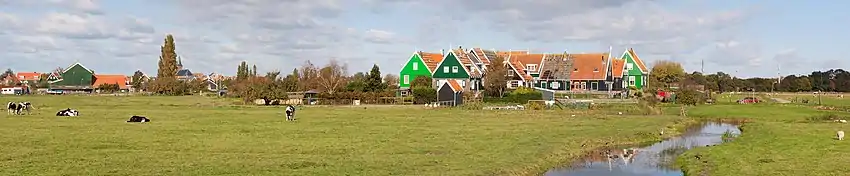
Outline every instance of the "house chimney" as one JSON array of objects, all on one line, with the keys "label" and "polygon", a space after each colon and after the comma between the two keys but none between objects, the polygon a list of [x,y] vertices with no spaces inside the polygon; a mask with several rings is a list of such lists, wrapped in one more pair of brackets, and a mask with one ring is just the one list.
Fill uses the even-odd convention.
[{"label": "house chimney", "polygon": [[441,51],[441,55],[445,55],[446,54],[444,49],[439,50]]}]

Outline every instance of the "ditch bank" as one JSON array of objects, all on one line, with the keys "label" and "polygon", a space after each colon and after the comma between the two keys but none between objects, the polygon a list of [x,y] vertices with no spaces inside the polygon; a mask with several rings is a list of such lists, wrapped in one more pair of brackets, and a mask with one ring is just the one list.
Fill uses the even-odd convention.
[{"label": "ditch bank", "polygon": [[638,175],[684,175],[684,172],[675,164],[676,158],[685,152],[693,148],[710,146],[720,144],[736,136],[741,134],[740,126],[743,122],[733,121],[710,121],[698,123],[694,125],[690,125],[685,128],[681,135],[648,145],[617,146],[601,148],[592,152],[586,154],[586,156],[568,166],[548,170],[543,174],[547,176],[557,176],[606,175],[615,176]]}]

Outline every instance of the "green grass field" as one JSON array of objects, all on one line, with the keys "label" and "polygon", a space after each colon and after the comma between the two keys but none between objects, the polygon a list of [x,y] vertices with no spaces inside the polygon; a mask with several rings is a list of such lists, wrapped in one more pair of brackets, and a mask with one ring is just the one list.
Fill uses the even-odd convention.
[{"label": "green grass field", "polygon": [[[581,114],[573,118],[570,111],[493,111],[450,109],[429,110],[421,107],[304,107],[298,111],[298,122],[285,122],[281,107],[235,106],[233,100],[198,97],[122,97],[100,96],[36,96],[14,97],[0,97],[4,101],[32,101],[37,109],[34,115],[18,116],[0,115],[0,175],[537,175],[550,168],[575,159],[585,152],[609,142],[620,144],[658,140],[654,134],[660,129],[684,123],[681,118],[667,116],[610,116]],[[55,112],[65,108],[75,108],[81,112],[81,117],[55,117]],[[152,123],[132,124],[124,122],[132,115],[142,115],[152,119]]]},{"label": "green grass field", "polygon": [[[827,121],[813,121],[811,117],[816,117],[830,114],[850,120],[850,114],[836,111],[820,111],[808,106],[798,105],[763,104],[759,105],[726,105],[704,106],[693,108],[688,112],[691,116],[701,118],[719,118],[749,120],[742,128],[744,134],[732,142],[717,146],[692,150],[679,158],[679,162],[683,165],[687,175],[701,175],[706,172],[710,175],[847,175],[850,171],[850,167],[846,167],[850,160],[850,141],[839,141],[835,139],[837,130],[850,131],[850,124]],[[696,159],[695,155],[700,155],[701,160]]]}]

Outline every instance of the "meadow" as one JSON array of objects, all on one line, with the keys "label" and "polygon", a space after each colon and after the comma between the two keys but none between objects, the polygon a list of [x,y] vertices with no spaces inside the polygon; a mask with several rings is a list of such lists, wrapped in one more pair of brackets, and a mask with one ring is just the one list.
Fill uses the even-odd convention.
[{"label": "meadow", "polygon": [[[5,114],[0,117],[0,175],[536,175],[580,157],[587,151],[606,145],[649,142],[659,140],[658,131],[663,128],[673,128],[685,122],[682,118],[671,116],[603,115],[576,111],[495,111],[454,109],[426,109],[422,106],[392,107],[370,106],[299,107],[296,122],[285,122],[282,107],[267,107],[234,105],[235,100],[194,96],[176,97],[141,96],[133,97],[99,96],[2,96],[3,101],[31,101],[37,108],[33,115],[14,116]],[[56,117],[55,111],[72,107],[82,112],[80,117]],[[125,122],[132,114],[151,118],[151,123],[138,124]],[[669,136],[676,132],[668,129]]]},{"label": "meadow", "polygon": [[687,175],[847,175],[850,171],[846,164],[850,162],[850,141],[839,141],[835,139],[837,130],[850,131],[850,124],[833,122],[831,118],[850,119],[850,115],[846,112],[820,110],[808,105],[769,103],[754,105],[744,105],[724,104],[694,107],[689,112],[689,117],[708,119],[732,119],[749,121],[741,127],[743,134],[732,142],[712,147],[694,149],[679,157],[678,161]]}]

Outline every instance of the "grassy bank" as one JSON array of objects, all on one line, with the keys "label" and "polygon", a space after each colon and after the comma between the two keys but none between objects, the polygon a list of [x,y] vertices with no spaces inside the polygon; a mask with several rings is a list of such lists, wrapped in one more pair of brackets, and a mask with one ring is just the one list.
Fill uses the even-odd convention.
[{"label": "grassy bank", "polygon": [[[34,115],[22,116],[0,115],[0,149],[0,175],[259,175],[533,175],[580,156],[585,152],[605,144],[635,143],[656,140],[658,129],[676,124],[677,117],[613,116],[582,114],[573,117],[562,111],[476,111],[456,109],[427,110],[417,107],[306,107],[298,111],[298,122],[285,122],[280,107],[258,107],[232,106],[232,100],[197,97],[107,97],[40,96],[36,97],[0,97],[4,101],[32,101],[38,109]],[[54,117],[55,111],[65,108],[76,108],[82,113],[81,117]],[[146,124],[128,124],[124,122],[133,114],[150,117],[153,122]]]},{"label": "grassy bank", "polygon": [[849,163],[850,141],[838,141],[834,139],[837,130],[850,131],[850,125],[828,121],[815,120],[829,114],[850,119],[850,114],[841,112],[820,111],[811,107],[795,105],[766,104],[764,105],[728,105],[702,106],[691,109],[689,113],[693,117],[708,118],[744,119],[751,121],[742,127],[743,135],[731,142],[722,145],[691,150],[677,160],[687,175],[844,175],[850,172],[850,168],[844,166]]}]

